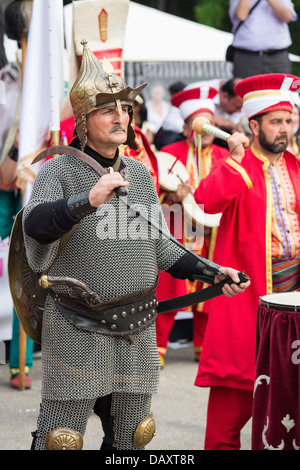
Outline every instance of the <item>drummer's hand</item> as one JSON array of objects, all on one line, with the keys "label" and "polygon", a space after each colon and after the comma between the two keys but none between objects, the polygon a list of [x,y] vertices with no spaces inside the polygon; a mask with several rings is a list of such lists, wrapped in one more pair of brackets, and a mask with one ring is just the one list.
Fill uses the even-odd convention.
[{"label": "drummer's hand", "polygon": [[187,193],[192,193],[193,195],[193,187],[188,183],[180,183],[177,188],[176,193],[175,191],[176,202],[182,202],[182,200],[189,194]]},{"label": "drummer's hand", "polygon": [[245,148],[248,147],[250,143],[248,137],[243,133],[236,132],[230,136],[228,140],[228,145],[230,153],[231,156],[240,163],[241,163],[242,160],[245,154]]},{"label": "drummer's hand", "polygon": [[[237,294],[242,293],[250,286],[250,280],[248,281],[239,285],[232,283],[234,284],[225,284],[222,290],[224,295],[228,297],[231,297]],[[240,283],[240,279],[237,270],[230,268],[223,267],[219,270],[225,274],[227,274],[234,282],[239,283]],[[215,283],[221,282],[221,281],[225,279],[225,277],[221,275],[217,275],[216,277],[215,275]]]}]

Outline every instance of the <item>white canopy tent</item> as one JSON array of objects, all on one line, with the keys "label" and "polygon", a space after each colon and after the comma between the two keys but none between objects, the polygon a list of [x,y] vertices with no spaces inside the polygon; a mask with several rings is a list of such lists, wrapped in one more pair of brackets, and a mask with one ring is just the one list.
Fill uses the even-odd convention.
[{"label": "white canopy tent", "polygon": [[160,62],[181,61],[185,62],[206,61],[224,61],[226,48],[232,42],[232,34],[225,32],[151,8],[130,1],[124,48],[124,60],[127,62]]},{"label": "white canopy tent", "polygon": [[[129,6],[126,29],[123,56],[124,61],[129,62],[203,61],[224,61],[226,48],[232,42],[232,34],[225,32],[191,21],[130,1]],[[69,4],[64,7],[66,39],[66,46],[69,51],[71,47],[72,33],[72,4]]]},{"label": "white canopy tent", "polygon": [[125,73],[128,84],[135,86],[144,81],[158,80],[171,83],[176,80],[191,81],[205,79],[230,77],[232,65],[224,60],[227,47],[232,42],[232,34],[171,15],[145,6],[130,2],[124,49]]}]

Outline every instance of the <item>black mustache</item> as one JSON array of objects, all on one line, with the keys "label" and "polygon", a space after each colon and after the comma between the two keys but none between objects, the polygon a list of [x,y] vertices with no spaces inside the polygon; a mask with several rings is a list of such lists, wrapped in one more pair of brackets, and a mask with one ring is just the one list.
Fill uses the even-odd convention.
[{"label": "black mustache", "polygon": [[284,134],[283,134],[279,136],[275,139],[275,141],[278,140],[283,139],[281,138],[286,138],[284,139],[288,140],[288,137],[286,133]]}]

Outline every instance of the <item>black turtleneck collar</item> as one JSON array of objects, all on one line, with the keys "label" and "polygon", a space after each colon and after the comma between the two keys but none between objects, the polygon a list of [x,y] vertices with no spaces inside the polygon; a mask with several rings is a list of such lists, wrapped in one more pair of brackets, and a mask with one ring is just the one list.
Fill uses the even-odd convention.
[{"label": "black turtleneck collar", "polygon": [[111,167],[115,164],[117,159],[119,155],[119,149],[117,149],[114,158],[107,158],[98,153],[97,151],[91,148],[87,145],[86,145],[84,149],[84,152],[93,158],[104,167],[106,168]]},{"label": "black turtleneck collar", "polygon": [[[119,155],[119,149],[117,149],[114,158],[107,158],[103,156],[95,150],[86,145],[83,151],[94,159],[105,168],[112,167],[115,163]],[[71,146],[77,148],[81,150],[80,142],[79,141],[78,137],[76,137],[70,142],[69,146]]]}]

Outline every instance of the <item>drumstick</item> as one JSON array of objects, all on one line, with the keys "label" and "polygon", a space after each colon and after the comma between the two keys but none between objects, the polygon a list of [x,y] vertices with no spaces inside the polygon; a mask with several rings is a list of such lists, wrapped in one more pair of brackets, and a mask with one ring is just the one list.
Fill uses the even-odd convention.
[{"label": "drumstick", "polygon": [[172,171],[175,165],[179,159],[183,151],[182,149],[182,151],[176,158],[174,162],[168,172],[169,175]]},{"label": "drumstick", "polygon": [[178,160],[179,160],[179,156],[178,156],[172,165],[168,172],[169,175],[171,172],[172,172],[173,168]]}]

